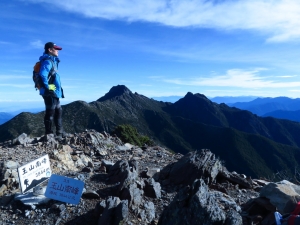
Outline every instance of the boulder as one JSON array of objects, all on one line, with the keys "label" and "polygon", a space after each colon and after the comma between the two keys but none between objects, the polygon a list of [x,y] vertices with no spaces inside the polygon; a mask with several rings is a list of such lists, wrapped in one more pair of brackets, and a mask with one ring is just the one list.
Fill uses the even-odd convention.
[{"label": "boulder", "polygon": [[92,163],[93,163],[92,159],[88,156],[83,154],[79,156],[81,157],[80,158],[84,166],[88,166]]},{"label": "boulder", "polygon": [[169,180],[169,183],[177,185],[181,184],[185,185],[189,185],[193,183],[195,179],[199,179],[204,176],[207,180],[207,183],[212,183],[216,177],[222,169],[222,165],[220,160],[216,158],[216,157],[213,153],[206,149],[203,149],[188,153],[177,162],[170,165],[164,168],[160,173],[159,179],[164,180],[166,179]]},{"label": "boulder", "polygon": [[160,168],[156,168],[154,167],[152,168],[146,168],[146,170],[141,172],[141,176],[145,178],[151,178],[155,176],[156,175],[158,175],[159,177]]},{"label": "boulder", "polygon": [[101,209],[100,212],[103,211],[101,216],[100,216],[98,221],[98,225],[104,225],[102,224],[109,225],[116,225],[123,224],[126,220],[128,216],[128,203],[126,200],[122,201],[117,197],[113,197],[111,196],[106,199],[107,200],[101,202],[100,205]]},{"label": "boulder", "polygon": [[164,210],[159,220],[158,225],[194,225],[215,224],[242,225],[242,219],[239,213],[241,211],[240,207],[236,204],[232,198],[220,192],[214,191],[209,191],[208,187],[202,179],[198,180],[195,180],[191,187],[187,186],[180,191],[175,197],[168,207]]},{"label": "boulder", "polygon": [[102,166],[105,166],[107,172],[109,172],[109,171],[114,164],[113,162],[106,160],[102,159],[101,162]]},{"label": "boulder", "polygon": [[125,146],[121,146],[119,145],[117,146],[116,147],[116,151],[120,153],[127,153],[125,152],[129,150],[132,148],[128,148],[130,147],[123,145]]},{"label": "boulder", "polygon": [[2,184],[1,188],[0,186],[0,197],[4,195],[5,191],[7,190],[7,186],[5,184]]},{"label": "boulder", "polygon": [[69,151],[68,150],[66,151],[63,150],[59,151],[55,150],[53,151],[54,157],[55,159],[59,161],[69,170],[77,171],[78,170],[75,165],[73,160],[72,159],[72,158]]},{"label": "boulder", "polygon": [[154,202],[146,201],[145,202],[143,205],[144,210],[142,210],[140,211],[139,216],[144,223],[142,224],[150,224],[153,220],[155,217],[155,207],[153,203]]},{"label": "boulder", "polygon": [[17,162],[9,160],[10,161],[5,161],[2,166],[3,168],[10,169],[16,169],[21,166],[20,165],[18,162]]},{"label": "boulder", "polygon": [[251,179],[247,180],[245,176],[243,175],[238,174],[235,172],[231,172],[231,173],[227,171],[224,167],[222,171],[220,171],[219,176],[228,181],[234,184],[238,184],[241,188],[245,188],[249,189],[253,187],[252,183],[253,183]]},{"label": "boulder", "polygon": [[28,138],[26,133],[22,133],[22,134],[17,137],[18,138],[13,139],[12,144],[16,144],[16,145],[20,144],[24,144],[29,143],[33,141],[33,139],[30,139],[29,136]]},{"label": "boulder", "polygon": [[145,185],[144,190],[145,196],[153,198],[160,198],[161,196],[161,188],[160,183],[156,182],[155,182],[153,178],[148,178],[150,179],[145,180]]},{"label": "boulder", "polygon": [[130,173],[130,170],[128,162],[124,160],[119,160],[111,167],[108,174],[109,180],[112,183],[122,182],[126,179],[127,179]]},{"label": "boulder", "polygon": [[120,199],[124,200],[128,200],[128,205],[133,208],[135,208],[139,206],[142,202],[142,198],[144,193],[143,190],[139,189],[137,183],[135,182],[133,183],[131,183],[123,185],[123,186],[119,193]]},{"label": "boulder", "polygon": [[101,133],[95,132],[91,132],[87,134],[86,137],[87,141],[94,145],[95,146],[101,146],[103,142],[104,137]]},{"label": "boulder", "polygon": [[279,212],[279,213],[284,214],[292,212],[295,208],[297,204],[298,201],[300,201],[300,187],[290,182],[286,181],[282,181],[280,182],[274,183],[270,183],[264,186],[260,191],[260,197],[265,197],[269,199],[271,204],[275,206]]},{"label": "boulder", "polygon": [[128,180],[125,182],[130,183],[129,179],[130,180],[135,181],[138,176],[137,169],[138,171],[138,165],[136,162],[128,161],[130,162],[123,160],[119,160],[111,167],[108,174],[109,180],[112,183],[121,182],[119,183],[124,183],[125,180]]}]

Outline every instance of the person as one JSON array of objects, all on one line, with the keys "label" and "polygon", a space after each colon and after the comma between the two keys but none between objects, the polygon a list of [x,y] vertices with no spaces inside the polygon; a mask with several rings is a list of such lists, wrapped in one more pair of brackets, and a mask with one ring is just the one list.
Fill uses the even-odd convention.
[{"label": "person", "polygon": [[56,129],[56,135],[55,137],[60,139],[68,135],[63,131],[62,122],[62,108],[59,99],[64,97],[63,90],[61,86],[60,76],[57,72],[58,68],[58,65],[60,61],[58,57],[59,51],[63,49],[54,43],[52,42],[47,42],[44,47],[44,53],[39,59],[41,63],[40,70],[40,74],[42,82],[42,86],[40,89],[40,94],[43,97],[45,105],[45,115],[44,117],[45,135],[46,140],[48,134],[53,134],[52,126],[54,121]]}]

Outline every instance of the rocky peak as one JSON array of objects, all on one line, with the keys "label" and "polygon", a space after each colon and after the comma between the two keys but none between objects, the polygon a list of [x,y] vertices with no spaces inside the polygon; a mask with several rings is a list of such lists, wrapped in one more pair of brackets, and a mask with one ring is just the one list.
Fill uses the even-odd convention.
[{"label": "rocky peak", "polygon": [[222,126],[227,125],[227,122],[225,117],[218,106],[218,104],[214,103],[208,99],[205,95],[199,94],[193,94],[189,91],[184,97],[175,103],[170,107],[173,114],[174,115],[183,117],[194,121],[199,122],[206,124],[207,124],[208,120],[210,124],[216,126]]},{"label": "rocky peak", "polygon": [[111,99],[117,97],[126,95],[129,96],[133,94],[125,85],[116,85],[118,86],[113,86],[109,91],[108,93],[107,93],[102,97],[97,100],[98,101],[102,102],[103,101]]},{"label": "rocky peak", "polygon": [[213,104],[205,95],[197,93],[198,94],[194,94],[190,92],[188,92],[183,98],[178,101],[179,102],[184,102],[188,103],[195,102],[193,103],[198,102],[196,103],[202,102],[208,104]]}]

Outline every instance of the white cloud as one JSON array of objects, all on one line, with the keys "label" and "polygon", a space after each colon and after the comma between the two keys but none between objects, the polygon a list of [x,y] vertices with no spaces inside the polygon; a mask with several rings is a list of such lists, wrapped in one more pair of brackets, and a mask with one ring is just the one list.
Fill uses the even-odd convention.
[{"label": "white cloud", "polygon": [[7,45],[12,44],[10,42],[2,41],[0,41],[0,45]]},{"label": "white cloud", "polygon": [[247,89],[251,88],[255,89],[256,88],[285,88],[300,87],[300,82],[287,82],[271,80],[272,77],[266,77],[260,76],[260,72],[267,69],[259,68],[258,69],[250,70],[232,69],[227,71],[225,75],[212,75],[209,77],[205,77],[187,78],[183,79],[179,78],[171,79],[164,79],[163,81],[167,83],[177,84],[177,85],[200,86],[223,87],[248,88]]},{"label": "white cloud", "polygon": [[23,88],[29,88],[32,87],[30,88],[34,87],[32,85],[24,84],[0,84],[0,87],[8,87]]},{"label": "white cloud", "polygon": [[[10,70],[11,72],[18,73],[26,73],[28,71],[22,70]],[[0,76],[1,76],[1,75],[0,74]],[[27,78],[28,78],[28,77],[27,76]]]},{"label": "white cloud", "polygon": [[293,78],[298,76],[296,75],[285,75],[281,76],[276,76],[279,78]]},{"label": "white cloud", "polygon": [[41,40],[37,40],[30,42],[30,45],[34,48],[40,49],[44,47],[44,45]]},{"label": "white cloud", "polygon": [[19,75],[0,75],[0,80],[8,80],[23,79],[31,79],[31,77],[29,76],[21,75],[17,76]]},{"label": "white cloud", "polygon": [[211,0],[113,0],[109,1],[89,0],[81,1],[83,0],[30,0],[31,2],[44,4],[47,3],[64,10],[81,14],[88,17],[101,18],[113,20],[139,21],[154,22],[169,26],[182,27],[196,27],[232,30],[239,29],[252,30],[267,34],[269,42],[281,42],[300,38],[300,30],[298,29],[300,24],[300,4],[299,0],[228,0],[217,3]]}]

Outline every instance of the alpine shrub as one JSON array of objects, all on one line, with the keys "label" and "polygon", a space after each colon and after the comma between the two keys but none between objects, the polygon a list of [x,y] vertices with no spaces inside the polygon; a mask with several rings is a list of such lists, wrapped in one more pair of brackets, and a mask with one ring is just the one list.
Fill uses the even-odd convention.
[{"label": "alpine shrub", "polygon": [[137,129],[132,126],[128,124],[125,124],[117,126],[113,132],[113,134],[115,134],[124,142],[139,146],[144,146],[145,144],[150,146],[153,145],[153,141],[148,137],[143,135],[140,135],[137,130]]}]

